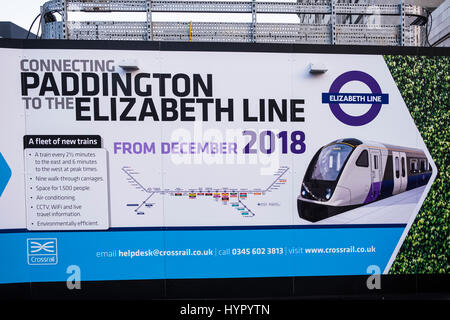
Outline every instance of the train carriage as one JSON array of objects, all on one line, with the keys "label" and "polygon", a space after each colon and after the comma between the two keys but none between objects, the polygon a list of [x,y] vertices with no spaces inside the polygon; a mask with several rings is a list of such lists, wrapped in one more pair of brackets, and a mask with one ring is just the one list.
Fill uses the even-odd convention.
[{"label": "train carriage", "polygon": [[431,166],[428,162],[425,153],[419,149],[409,148],[350,138],[334,141],[318,150],[314,156],[306,171],[297,202],[298,211],[300,218],[313,222],[319,221],[369,203],[383,199],[427,184],[432,174]]}]

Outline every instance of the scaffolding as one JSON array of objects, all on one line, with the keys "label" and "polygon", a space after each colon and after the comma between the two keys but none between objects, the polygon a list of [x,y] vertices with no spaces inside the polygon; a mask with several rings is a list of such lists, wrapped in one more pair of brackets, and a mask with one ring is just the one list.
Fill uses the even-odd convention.
[{"label": "scaffolding", "polygon": [[[427,11],[422,7],[405,3],[401,0],[399,4],[381,4],[374,0],[299,0],[295,2],[257,1],[253,0],[241,1],[148,0],[53,0],[45,3],[41,8],[42,38],[47,39],[92,40],[112,40],[230,42],[334,44],[359,45],[421,46],[424,40]],[[243,13],[251,15],[251,22],[194,22],[187,19],[185,22],[173,22],[155,21],[152,16],[156,13],[177,13],[194,14],[227,13]],[[146,21],[78,21],[70,20],[69,12],[100,13],[124,12],[145,13]],[[259,15],[275,15],[291,14],[298,17],[298,23],[264,23],[258,22]],[[60,19],[56,19],[54,13],[59,13]]]}]

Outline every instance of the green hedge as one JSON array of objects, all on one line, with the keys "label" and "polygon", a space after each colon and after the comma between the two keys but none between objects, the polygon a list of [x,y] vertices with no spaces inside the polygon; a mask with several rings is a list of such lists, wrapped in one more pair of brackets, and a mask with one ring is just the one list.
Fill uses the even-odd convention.
[{"label": "green hedge", "polygon": [[449,273],[450,269],[449,263],[450,243],[449,229],[450,167],[449,155],[450,147],[450,133],[449,129],[450,119],[449,82],[450,57],[394,56],[385,56],[385,59],[395,81],[427,146],[438,168],[438,175],[397,256],[390,271],[391,274]]}]

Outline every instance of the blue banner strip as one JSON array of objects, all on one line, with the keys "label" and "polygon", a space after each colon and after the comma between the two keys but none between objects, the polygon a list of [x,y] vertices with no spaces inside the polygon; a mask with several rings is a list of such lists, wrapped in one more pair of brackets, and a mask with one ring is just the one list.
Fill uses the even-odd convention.
[{"label": "blue banner strip", "polygon": [[[46,232],[4,233],[0,234],[1,261],[0,266],[0,283],[37,282],[66,281],[71,274],[67,273],[68,267],[76,265],[81,271],[81,281],[161,279],[305,276],[352,275],[366,275],[369,266],[376,266],[383,272],[404,230],[404,227],[376,228],[278,229],[230,230],[173,230],[169,232],[162,231],[72,232]],[[34,250],[30,250],[26,245],[33,240]]]}]

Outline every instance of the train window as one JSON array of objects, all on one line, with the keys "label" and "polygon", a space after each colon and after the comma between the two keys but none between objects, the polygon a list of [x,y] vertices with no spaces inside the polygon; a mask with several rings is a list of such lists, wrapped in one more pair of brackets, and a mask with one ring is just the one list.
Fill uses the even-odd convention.
[{"label": "train window", "polygon": [[360,167],[368,167],[369,165],[369,161],[368,152],[367,150],[363,150],[358,158],[356,162],[356,165]]},{"label": "train window", "polygon": [[401,158],[402,172],[402,177],[405,177],[406,173],[405,166],[405,158],[403,157]]},{"label": "train window", "polygon": [[417,160],[415,159],[411,159],[410,166],[410,173],[416,173],[417,169]]},{"label": "train window", "polygon": [[378,156],[376,155],[374,155],[374,169],[378,169]]},{"label": "train window", "polygon": [[420,171],[423,172],[427,169],[424,168],[426,168],[426,164],[424,159],[421,159],[420,162]]},{"label": "train window", "polygon": [[396,178],[399,178],[400,177],[399,166],[399,158],[397,157],[395,157],[395,172]]},{"label": "train window", "polygon": [[341,144],[335,144],[323,148],[318,156],[313,168],[310,174],[310,179],[313,180],[335,181],[343,168],[346,161],[353,149],[352,147],[347,145]]}]

